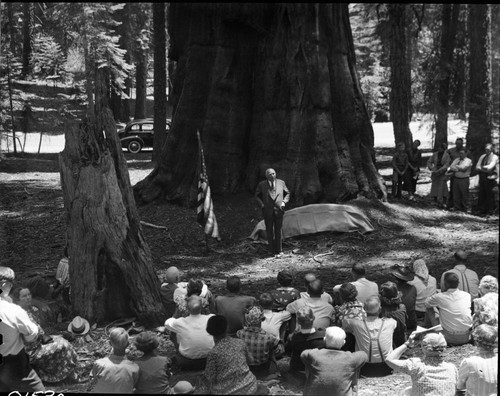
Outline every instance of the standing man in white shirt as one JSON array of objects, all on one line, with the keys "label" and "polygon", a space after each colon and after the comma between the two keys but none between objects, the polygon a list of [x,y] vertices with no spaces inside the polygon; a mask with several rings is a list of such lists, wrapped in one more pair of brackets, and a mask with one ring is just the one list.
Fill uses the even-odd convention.
[{"label": "standing man in white shirt", "polygon": [[176,333],[179,346],[177,353],[175,357],[180,367],[186,370],[202,370],[205,368],[207,355],[214,346],[214,341],[212,336],[206,332],[206,328],[208,320],[214,314],[205,315],[201,314],[202,305],[201,296],[193,295],[187,298],[187,305],[190,315],[184,318],[170,318],[166,320],[165,327],[170,331]]},{"label": "standing man in white shirt", "polygon": [[496,172],[499,159],[492,151],[493,147],[491,143],[485,144],[485,152],[479,159],[476,165],[476,170],[479,175],[478,211],[483,215],[489,215],[495,208],[494,196],[493,189],[496,183],[496,179],[498,176]]},{"label": "standing man in white shirt", "polygon": [[267,180],[260,182],[256,188],[255,198],[259,204],[263,214],[265,224],[268,243],[271,254],[281,256],[282,254],[282,226],[286,203],[288,203],[290,198],[290,193],[284,181],[276,178],[276,173],[274,169],[270,168],[265,171]]},{"label": "standing man in white shirt", "polygon": [[451,272],[444,273],[445,292],[438,293],[428,298],[425,304],[427,308],[438,308],[440,323],[443,329],[442,332],[448,344],[454,346],[464,345],[469,342],[470,336],[470,331],[472,326],[471,303],[471,296],[470,294],[458,289],[459,279],[455,273]]},{"label": "standing man in white shirt", "polygon": [[453,177],[453,201],[454,209],[470,213],[469,195],[470,173],[473,165],[471,159],[466,157],[467,152],[464,146],[458,150],[459,157],[454,160],[453,161],[448,169],[447,174]]},{"label": "standing man in white shirt", "polygon": [[14,272],[11,268],[0,266],[0,333],[4,341],[0,346],[0,355],[4,361],[0,365],[0,392],[10,392],[14,391],[23,392],[44,392],[45,388],[40,378],[32,368],[29,363],[29,358],[24,347],[24,341],[29,342],[35,340],[38,334],[38,325],[31,321],[26,311],[19,306],[13,303],[9,296],[15,276]]},{"label": "standing man in white shirt", "polygon": [[440,285],[442,291],[446,291],[446,285],[445,287],[444,277],[446,273],[452,272],[457,275],[459,280],[458,289],[466,292],[470,294],[472,300],[476,299],[479,295],[479,279],[477,273],[466,266],[467,258],[467,254],[463,250],[459,250],[454,253],[454,257],[457,263],[454,268],[442,274]]}]

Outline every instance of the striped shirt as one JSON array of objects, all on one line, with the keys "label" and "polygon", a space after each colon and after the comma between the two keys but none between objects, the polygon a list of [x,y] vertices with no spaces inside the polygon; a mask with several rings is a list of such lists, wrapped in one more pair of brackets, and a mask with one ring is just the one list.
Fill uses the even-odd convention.
[{"label": "striped shirt", "polygon": [[479,356],[474,356],[464,359],[460,365],[458,378],[457,389],[466,389],[466,395],[497,395],[498,354],[494,354],[492,357],[486,358]]}]

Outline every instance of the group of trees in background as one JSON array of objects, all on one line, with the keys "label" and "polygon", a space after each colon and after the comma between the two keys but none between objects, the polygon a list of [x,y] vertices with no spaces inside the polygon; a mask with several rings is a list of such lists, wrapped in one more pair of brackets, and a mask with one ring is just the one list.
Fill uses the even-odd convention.
[{"label": "group of trees in background", "polygon": [[[164,199],[190,205],[196,202],[198,168],[196,131],[201,132],[212,190],[216,193],[231,193],[243,188],[252,190],[270,165],[274,167],[290,188],[295,203],[343,202],[361,195],[385,199],[385,185],[376,168],[371,121],[392,120],[396,142],[412,142],[409,121],[418,114],[434,114],[436,129],[435,144],[447,140],[447,119],[450,112],[468,120],[467,143],[476,157],[498,124],[499,37],[490,33],[500,26],[499,6],[486,4],[414,4],[238,3],[26,3],[1,3],[2,19],[1,44],[2,127],[14,131],[12,89],[5,89],[14,80],[46,79],[79,86],[85,97],[87,112],[80,126],[67,126],[66,147],[60,158],[61,177],[69,228],[68,240],[89,238],[88,243],[70,244],[72,278],[86,277],[85,287],[75,286],[75,302],[83,316],[99,319],[131,314],[153,323],[161,316],[157,293],[158,285],[139,223],[135,203]],[[128,172],[112,122],[147,117],[146,102],[149,88],[153,88],[155,129],[164,130],[169,98],[172,109],[172,127],[167,137],[156,133],[153,155],[154,171],[131,190]]]}]

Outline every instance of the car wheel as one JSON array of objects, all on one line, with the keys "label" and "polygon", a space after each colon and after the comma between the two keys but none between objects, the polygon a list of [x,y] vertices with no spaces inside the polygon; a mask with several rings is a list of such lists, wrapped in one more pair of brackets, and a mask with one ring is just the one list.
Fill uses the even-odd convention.
[{"label": "car wheel", "polygon": [[134,141],[129,142],[127,148],[130,153],[138,153],[140,152],[142,148],[142,144],[138,141],[134,140]]}]

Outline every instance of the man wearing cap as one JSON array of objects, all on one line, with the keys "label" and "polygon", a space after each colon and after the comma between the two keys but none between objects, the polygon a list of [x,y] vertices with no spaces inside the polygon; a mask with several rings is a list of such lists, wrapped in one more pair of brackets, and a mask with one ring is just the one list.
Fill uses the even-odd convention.
[{"label": "man wearing cap", "polygon": [[447,271],[442,275],[440,285],[442,291],[446,291],[445,287],[444,278],[445,274],[449,272],[453,272],[457,275],[459,280],[458,289],[466,292],[470,294],[472,299],[473,300],[478,297],[479,291],[479,280],[478,276],[476,272],[466,267],[467,255],[463,250],[459,250],[453,255],[457,263],[452,270]]},{"label": "man wearing cap", "polygon": [[440,323],[443,329],[443,333],[448,344],[457,346],[468,343],[470,338],[470,331],[472,326],[471,303],[471,296],[470,294],[458,289],[459,282],[459,278],[455,272],[448,272],[444,274],[444,285],[443,292],[435,294],[427,299],[425,304],[427,308],[432,308],[436,307],[439,311],[439,315]]},{"label": "man wearing cap", "polygon": [[3,361],[0,365],[0,392],[10,392],[14,391],[23,392],[44,392],[45,388],[37,373],[33,370],[29,364],[29,358],[25,350],[24,341],[28,342],[33,341],[37,338],[39,330],[37,324],[31,321],[26,311],[19,306],[13,303],[9,295],[12,288],[15,275],[14,271],[8,267],[0,266],[0,331],[3,341],[0,345],[0,355]]},{"label": "man wearing cap", "polygon": [[305,366],[307,379],[305,385],[303,395],[352,395],[356,389],[358,377],[358,371],[367,361],[367,354],[361,350],[353,353],[340,350],[345,342],[346,334],[344,330],[338,327],[330,327],[326,329],[324,337],[326,348],[318,349],[310,349],[304,350],[301,354],[301,358]]},{"label": "man wearing cap", "polygon": [[391,318],[379,318],[381,307],[380,298],[377,296],[371,296],[366,302],[364,306],[367,316],[366,320],[352,319],[343,319],[342,326],[346,333],[350,333],[354,335],[355,339],[355,351],[364,351],[368,357],[368,361],[361,369],[361,375],[368,376],[384,376],[393,372],[385,362],[387,356],[393,349],[393,333],[397,326],[397,322]]},{"label": "man wearing cap", "polygon": [[208,320],[214,314],[205,315],[201,314],[202,306],[201,296],[191,295],[187,300],[187,305],[190,315],[184,318],[170,318],[166,320],[165,325],[166,329],[172,332],[176,333],[179,345],[177,353],[175,357],[180,367],[187,370],[201,370],[205,368],[207,355],[214,346],[214,338],[207,333],[206,328]]},{"label": "man wearing cap", "polygon": [[282,255],[282,225],[285,205],[289,202],[290,197],[290,193],[284,181],[276,178],[276,173],[274,169],[270,168],[265,171],[267,180],[260,182],[257,187],[255,194],[255,198],[259,204],[263,214],[266,229],[266,233],[270,251],[274,255]]}]

